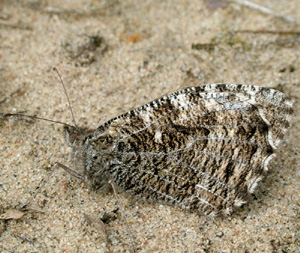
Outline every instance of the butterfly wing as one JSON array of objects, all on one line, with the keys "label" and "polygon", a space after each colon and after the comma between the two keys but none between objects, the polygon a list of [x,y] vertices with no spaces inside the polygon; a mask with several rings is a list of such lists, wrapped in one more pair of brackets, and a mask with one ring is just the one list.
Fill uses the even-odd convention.
[{"label": "butterfly wing", "polygon": [[137,108],[109,121],[98,128],[93,137],[94,144],[100,153],[113,153],[110,163],[109,170],[116,183],[129,192],[150,199],[159,200],[179,206],[185,209],[195,209],[202,213],[215,215],[221,213],[230,214],[234,206],[240,206],[245,203],[248,195],[253,192],[257,184],[261,180],[270,160],[275,156],[274,152],[290,123],[290,115],[292,111],[292,101],[282,93],[272,89],[246,85],[226,84],[213,84],[189,88],[168,95]]}]

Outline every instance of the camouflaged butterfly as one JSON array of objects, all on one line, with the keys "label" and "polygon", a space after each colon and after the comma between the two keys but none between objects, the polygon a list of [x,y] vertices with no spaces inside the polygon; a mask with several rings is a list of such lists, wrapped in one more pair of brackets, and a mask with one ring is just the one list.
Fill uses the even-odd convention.
[{"label": "camouflaged butterfly", "polygon": [[274,152],[287,129],[290,125],[290,116],[293,102],[286,96],[277,90],[250,85],[232,84],[212,84],[189,88],[167,95],[119,116],[105,123],[95,130],[69,126],[65,126],[65,137],[67,142],[73,149],[74,169],[71,173],[84,181],[95,189],[100,189],[112,181],[129,193],[141,196],[147,199],[158,200],[187,209],[194,210],[202,214],[219,215],[228,215],[232,213],[234,207],[239,207],[246,203],[248,195],[254,191],[258,183],[268,169],[268,164],[275,156]]}]

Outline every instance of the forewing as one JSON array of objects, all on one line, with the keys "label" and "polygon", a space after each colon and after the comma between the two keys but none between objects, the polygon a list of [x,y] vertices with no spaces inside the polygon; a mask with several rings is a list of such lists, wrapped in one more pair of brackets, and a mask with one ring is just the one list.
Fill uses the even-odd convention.
[{"label": "forewing", "polygon": [[151,199],[160,200],[188,209],[195,209],[202,213],[208,214],[231,213],[233,206],[240,206],[245,203],[248,194],[253,192],[257,184],[261,180],[269,162],[274,156],[274,152],[289,125],[292,102],[281,92],[271,89],[254,86],[227,84],[215,84],[189,88],[176,92],[135,109],[112,120],[99,127],[93,138],[100,153],[110,153],[114,156],[111,161],[109,170],[116,183],[131,193]]}]

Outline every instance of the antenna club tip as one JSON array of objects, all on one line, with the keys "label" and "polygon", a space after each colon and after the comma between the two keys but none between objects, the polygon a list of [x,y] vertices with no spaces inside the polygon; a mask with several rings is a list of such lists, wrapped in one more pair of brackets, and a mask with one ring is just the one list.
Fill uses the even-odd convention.
[{"label": "antenna club tip", "polygon": [[53,71],[57,71],[57,68],[55,67],[52,68]]}]

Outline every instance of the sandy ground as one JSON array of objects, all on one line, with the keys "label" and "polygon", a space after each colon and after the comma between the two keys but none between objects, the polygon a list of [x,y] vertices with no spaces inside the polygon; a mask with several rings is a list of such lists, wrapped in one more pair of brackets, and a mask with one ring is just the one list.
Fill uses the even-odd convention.
[{"label": "sandy ground", "polygon": [[[222,82],[251,84],[279,88],[295,99],[295,110],[291,127],[282,142],[276,158],[272,163],[267,177],[260,185],[247,205],[229,218],[213,219],[182,211],[178,208],[156,203],[150,203],[120,193],[120,197],[135,243],[131,242],[125,225],[118,212],[115,220],[106,224],[107,241],[97,222],[89,224],[84,215],[88,215],[97,221],[106,213],[111,213],[118,208],[117,200],[111,193],[92,192],[81,182],[62,170],[56,170],[30,206],[30,210],[19,220],[0,221],[0,252],[129,252],[134,246],[140,252],[299,252],[300,184],[299,157],[300,127],[299,108],[300,86],[300,34],[268,33],[245,33],[240,30],[271,31],[300,31],[300,25],[235,4],[229,4],[223,8],[209,9],[204,1],[75,1],[3,1],[0,5],[0,112],[19,112],[65,122],[72,123],[65,96],[56,74],[52,70],[53,65],[59,69],[65,81],[77,120],[80,125],[95,128],[111,118],[168,93],[185,87],[208,83]],[[43,121],[11,119],[0,123],[0,169],[0,208],[1,214],[10,208],[18,208],[34,194],[40,181],[46,178],[52,165],[58,161],[71,167],[70,150],[64,142],[61,125]],[[300,0],[254,1],[281,14],[290,16],[300,21]]]}]

